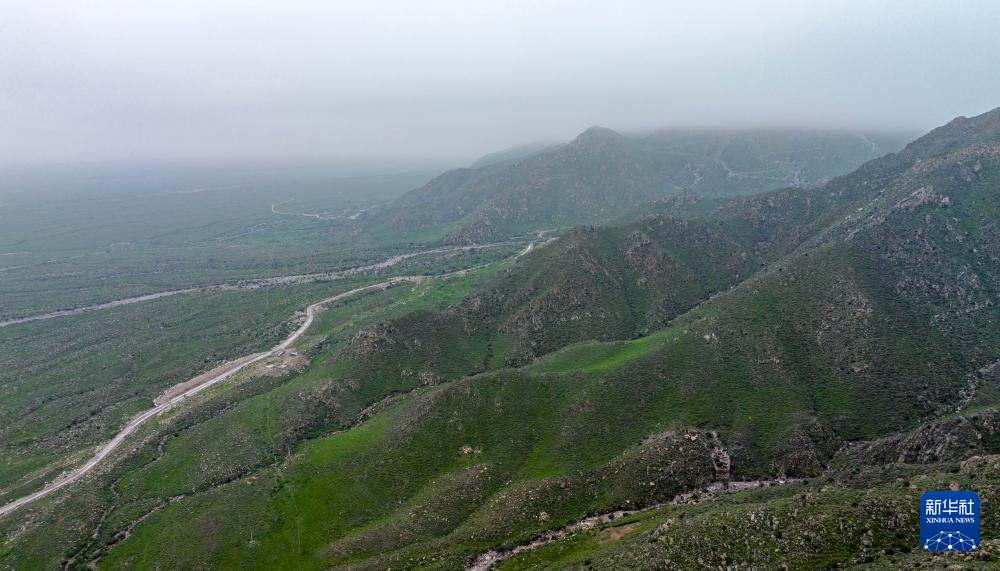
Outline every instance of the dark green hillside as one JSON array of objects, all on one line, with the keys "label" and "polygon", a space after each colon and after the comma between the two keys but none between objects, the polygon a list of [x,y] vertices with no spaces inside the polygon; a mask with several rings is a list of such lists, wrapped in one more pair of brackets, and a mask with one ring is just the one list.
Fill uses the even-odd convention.
[{"label": "dark green hillside", "polygon": [[[816,476],[830,464],[842,442],[909,428],[962,407],[977,386],[969,381],[996,360],[1000,321],[992,301],[1000,292],[989,255],[997,246],[985,214],[997,208],[1000,167],[993,144],[965,146],[941,156],[922,155],[923,141],[915,149],[806,195],[805,202],[785,192],[730,206],[712,224],[726,228],[725,236],[753,236],[748,244],[779,236],[781,245],[760,250],[777,260],[736,288],[697,307],[657,333],[631,342],[575,344],[528,367],[529,378],[497,372],[451,385],[461,396],[420,404],[423,414],[449,420],[438,427],[415,428],[403,421],[398,434],[423,431],[436,442],[468,447],[492,470],[499,467],[509,483],[490,500],[470,497],[467,502],[481,506],[470,515],[450,512],[435,530],[418,532],[402,542],[372,543],[408,527],[402,511],[336,541],[329,555],[336,561],[416,543],[393,556],[383,555],[367,563],[378,569],[400,556],[406,562],[433,560],[408,558],[521,536],[534,526],[548,527],[593,512],[629,505],[593,481],[608,482],[608,466],[625,479],[608,483],[636,504],[657,501],[648,493],[668,484],[651,474],[669,474],[669,483],[712,478],[711,445],[702,431],[716,430],[736,477]],[[487,289],[458,305],[473,315],[495,315],[508,299],[524,296],[540,331],[556,332],[562,311],[546,311],[544,277],[551,271],[553,283],[571,283],[570,294],[585,290],[572,268],[589,268],[590,287],[604,287],[593,299],[636,299],[614,269],[629,259],[609,238],[629,230],[582,230],[526,259]],[[693,443],[703,456],[686,460],[684,465],[704,467],[689,477],[655,471],[656,461],[647,457],[633,468],[628,459],[644,456],[635,437],[698,426]],[[775,221],[769,208],[787,217],[789,200],[805,209],[794,228]],[[827,556],[868,557],[845,544],[834,544]],[[427,507],[446,498],[428,489],[413,497]],[[523,398],[515,407],[492,390],[509,387]],[[670,249],[684,243],[676,232],[658,235]],[[900,540],[890,533],[872,540],[885,546]],[[437,478],[458,473],[439,464]],[[988,440],[976,453],[998,451]],[[485,415],[490,432],[475,427]],[[489,413],[470,404],[489,403]],[[752,555],[732,553],[748,563]],[[578,326],[584,336],[601,337]],[[663,276],[684,275],[675,268]],[[547,271],[530,272],[533,263]],[[671,267],[660,259],[654,267]]]},{"label": "dark green hillside", "polygon": [[[572,343],[589,339],[607,340],[632,338],[650,332],[717,292],[730,288],[761,268],[762,262],[728,224],[710,219],[684,221],[665,216],[651,216],[621,228],[579,228],[519,260],[487,287],[439,314],[411,315],[364,333],[359,339],[364,362],[359,369],[373,371],[400,366],[399,352],[420,362],[415,370],[446,378],[511,364],[518,364]],[[456,347],[476,344],[444,368],[437,367],[443,347]]]},{"label": "dark green hillside", "polygon": [[[981,172],[992,156],[990,149],[975,146],[937,158],[926,154],[938,130],[901,152],[867,164],[856,172],[812,190],[787,189],[729,202],[708,215],[688,221],[655,215],[623,227],[576,229],[554,243],[522,259],[492,285],[449,310],[466,320],[461,336],[470,332],[490,342],[490,364],[517,363],[583,339],[612,340],[638,336],[658,327],[714,294],[739,283],[756,271],[800,249],[804,252],[850,237],[856,244],[843,252],[849,257],[836,264],[882,265],[883,261],[858,258],[896,243],[890,235],[934,222],[920,219],[912,210],[930,200],[926,185],[970,185],[969,172],[985,179],[972,207],[980,210],[990,199],[988,174]],[[951,268],[902,267],[895,271],[946,273],[962,271],[956,261],[966,256],[960,251],[940,254],[939,264],[953,264]],[[898,244],[900,256],[919,256],[917,244]],[[936,194],[935,200],[952,200]],[[962,207],[957,201],[950,212]],[[977,130],[975,137],[988,137]]]},{"label": "dark green hillside", "polygon": [[760,262],[726,226],[711,220],[684,221],[661,216],[649,217],[627,227],[577,229],[532,256],[528,256],[484,291],[477,293],[453,309],[471,321],[491,325],[504,343],[494,351],[495,362],[519,363],[577,341],[588,339],[608,340],[629,338],[648,333],[715,293],[736,284],[760,268]]},{"label": "dark green hillside", "polygon": [[593,127],[568,144],[521,154],[515,158],[445,173],[423,187],[408,193],[386,208],[361,221],[358,231],[378,236],[392,235],[415,241],[443,238],[453,242],[480,242],[532,230],[611,221],[642,206],[690,189],[711,197],[724,197],[788,186],[809,186],[850,171],[864,162],[901,147],[904,138],[885,135],[876,143],[861,134],[752,131],[742,132],[666,131],[629,138],[608,129]]},{"label": "dark green hillside", "polygon": [[[995,223],[1000,205],[999,111],[939,128],[907,148],[815,188],[783,190],[732,200],[700,217],[650,216],[617,228],[579,228],[506,264],[386,292],[334,309],[322,326],[330,337],[306,342],[309,367],[285,378],[247,378],[147,428],[133,447],[88,482],[25,509],[23,521],[1,520],[0,566],[30,568],[63,564],[107,568],[461,569],[489,549],[509,548],[582,521],[596,525],[503,563],[514,569],[550,562],[568,567],[657,568],[667,566],[822,568],[832,563],[891,565],[920,558],[900,550],[911,543],[919,492],[955,485],[978,490],[992,503],[998,484],[993,459],[958,468],[965,454],[1000,454],[995,380],[1000,353],[1000,238]],[[805,481],[705,500],[705,487],[752,478],[782,482],[791,476]],[[687,503],[626,516],[620,527],[599,525],[589,516],[668,503],[684,492]],[[586,144],[622,148],[634,144],[611,133],[592,132]],[[942,453],[943,443],[974,438],[976,443]]]},{"label": "dark green hillside", "polygon": [[[588,530],[572,529],[560,540],[506,560],[495,568],[507,571],[532,568],[577,569],[662,568],[668,561],[682,569],[693,564],[753,566],[825,569],[836,564],[846,568],[909,569],[957,565],[964,569],[994,569],[1000,554],[1000,516],[990,507],[982,512],[982,544],[975,552],[947,555],[929,553],[918,548],[919,520],[916,510],[921,492],[954,488],[976,491],[986,507],[996,504],[1000,487],[1000,426],[997,409],[992,407],[925,423],[912,430],[869,441],[853,443],[838,454],[830,470],[821,477],[740,492],[722,487],[691,495],[678,502],[609,521]],[[979,373],[982,380],[995,380],[995,367]]]},{"label": "dark green hillside", "polygon": [[974,465],[941,464],[926,466],[906,465],[869,469],[860,472],[838,471],[825,477],[763,489],[704,495],[697,499],[615,519],[586,530],[571,530],[563,539],[513,557],[493,568],[502,571],[530,569],[659,569],[736,568],[821,570],[836,568],[859,569],[995,569],[1000,555],[1000,540],[995,533],[999,522],[995,512],[983,511],[983,542],[974,553],[931,553],[919,548],[919,501],[922,491],[947,489],[951,486],[977,491],[986,506],[1000,501],[1000,457],[991,456]]}]

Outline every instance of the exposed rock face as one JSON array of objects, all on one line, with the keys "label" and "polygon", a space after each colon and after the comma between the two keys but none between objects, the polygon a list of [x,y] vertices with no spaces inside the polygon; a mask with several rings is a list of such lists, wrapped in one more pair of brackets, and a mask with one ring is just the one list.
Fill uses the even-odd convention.
[{"label": "exposed rock face", "polygon": [[717,432],[713,431],[711,435],[713,445],[711,454],[714,470],[714,475],[716,480],[728,480],[731,475],[732,462],[729,453],[723,447],[718,437]]},{"label": "exposed rock face", "polygon": [[988,457],[1000,451],[1000,412],[989,410],[955,418],[930,422],[914,430],[873,441],[854,444],[843,452],[841,457],[845,462],[858,465],[872,464],[903,463],[925,464],[939,462],[957,462],[974,457]]},{"label": "exposed rock face", "polygon": [[926,204],[937,204],[941,206],[946,206],[950,203],[950,199],[937,194],[934,190],[932,185],[927,185],[917,189],[896,204],[896,208],[912,211]]},{"label": "exposed rock face", "polygon": [[393,342],[392,336],[393,330],[392,326],[390,322],[383,322],[371,327],[359,330],[351,340],[350,346],[352,351],[359,355],[371,355],[387,345]]},{"label": "exposed rock face", "polygon": [[970,472],[982,466],[988,467],[994,469],[1000,468],[1000,455],[988,455],[986,456],[973,456],[961,462],[960,469],[963,472]]}]

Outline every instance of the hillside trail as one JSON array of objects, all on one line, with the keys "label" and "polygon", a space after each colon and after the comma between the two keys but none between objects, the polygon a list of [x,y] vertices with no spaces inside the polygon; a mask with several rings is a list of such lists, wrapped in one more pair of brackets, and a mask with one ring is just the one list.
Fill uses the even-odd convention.
[{"label": "hillside trail", "polygon": [[[173,386],[164,393],[174,395],[132,418],[110,441],[105,444],[84,464],[60,476],[37,491],[0,507],[1,517],[67,486],[88,474],[123,443],[125,439],[146,422],[170,410],[187,399],[229,378],[249,366],[287,350],[311,327],[320,309],[326,305],[358,294],[385,289],[406,282],[416,283],[429,278],[438,278],[463,275],[480,265],[434,276],[416,275],[395,277],[376,283],[356,288],[313,303],[305,309],[305,319],[298,328],[276,346],[267,351],[251,354],[226,363],[208,372]],[[369,268],[383,268],[415,256],[433,252],[445,252],[503,245],[510,242],[492,243],[494,244],[447,247],[396,256],[364,267]],[[362,271],[357,267],[351,271]]]},{"label": "hillside trail", "polygon": [[96,468],[103,460],[120,446],[124,440],[147,421],[166,412],[187,399],[227,379],[253,364],[273,356],[277,353],[288,349],[311,327],[319,311],[323,306],[358,294],[385,289],[404,282],[414,282],[422,280],[425,276],[401,276],[373,284],[353,289],[311,304],[305,310],[306,318],[300,326],[286,338],[270,350],[245,356],[222,365],[206,374],[202,374],[180,385],[186,385],[184,390],[171,398],[134,417],[108,442],[99,448],[96,454],[82,465],[62,475],[39,490],[0,507],[0,517],[46,496],[78,480]]},{"label": "hillside trail", "polygon": [[532,540],[519,544],[508,550],[501,551],[495,549],[480,553],[465,567],[465,571],[486,571],[499,562],[524,552],[534,550],[565,538],[574,533],[595,529],[618,520],[624,517],[656,510],[668,505],[676,505],[690,503],[699,503],[711,500],[723,494],[789,484],[802,480],[793,478],[775,478],[777,479],[725,482],[714,482],[697,490],[676,495],[670,502],[656,504],[633,510],[617,510],[585,518],[575,523],[551,530]]}]

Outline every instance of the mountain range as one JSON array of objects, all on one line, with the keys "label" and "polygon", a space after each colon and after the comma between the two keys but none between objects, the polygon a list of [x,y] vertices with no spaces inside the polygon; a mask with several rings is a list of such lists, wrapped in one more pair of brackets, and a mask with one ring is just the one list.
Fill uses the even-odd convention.
[{"label": "mountain range", "polygon": [[[37,505],[0,558],[5,567],[94,565],[99,568],[325,568],[528,569],[794,568],[942,566],[916,544],[920,492],[930,489],[974,489],[987,507],[1000,500],[1000,118],[1000,108],[974,118],[960,117],[883,157],[884,142],[858,136],[658,133],[630,138],[595,127],[568,144],[445,174],[358,222],[357,232],[392,231],[415,241],[477,242],[572,225],[555,240],[541,241],[516,258],[423,284],[391,300],[392,315],[362,320],[308,347],[309,366],[288,380],[247,381],[151,428],[112,465],[60,500]],[[960,564],[988,569],[1000,552],[1000,515],[984,510],[982,546]],[[643,215],[622,225],[594,225],[639,210]],[[853,161],[857,168],[838,177],[834,171]]]},{"label": "mountain range", "polygon": [[592,127],[565,145],[537,144],[479,160],[473,167],[448,171],[361,220],[354,231],[366,235],[390,235],[417,241],[441,239],[452,244],[500,239],[533,230],[612,221],[636,208],[686,191],[713,198],[745,194],[787,186],[810,186],[848,172],[871,159],[901,148],[908,136],[899,134],[869,135],[831,132],[779,131],[659,131],[629,138],[607,128]]}]

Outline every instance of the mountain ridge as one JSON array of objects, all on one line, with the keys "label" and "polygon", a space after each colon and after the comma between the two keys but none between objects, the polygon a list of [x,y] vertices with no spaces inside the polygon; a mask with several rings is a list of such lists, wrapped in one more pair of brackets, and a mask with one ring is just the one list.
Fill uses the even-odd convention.
[{"label": "mountain ridge", "polygon": [[566,144],[538,150],[513,160],[446,172],[419,189],[415,189],[387,207],[360,220],[354,230],[357,235],[376,233],[426,241],[442,240],[451,243],[481,242],[499,239],[527,231],[586,223],[608,222],[640,207],[692,189],[710,198],[750,193],[785,186],[807,186],[846,172],[883,151],[866,138],[838,132],[704,131],[661,131],[630,138],[603,127],[591,127]]},{"label": "mountain ridge", "polygon": [[[769,567],[787,561],[806,568],[877,561],[887,567],[916,524],[911,513],[920,488],[957,482],[974,487],[989,502],[998,495],[996,470],[988,459],[959,467],[960,456],[1000,454],[995,363],[1000,359],[1000,236],[995,221],[1000,210],[1000,136],[991,119],[974,120],[929,134],[900,153],[879,158],[824,184],[727,199],[720,206],[683,218],[660,212],[618,227],[581,226],[479,276],[475,286],[436,304],[364,324],[348,338],[309,350],[310,365],[302,375],[267,385],[246,384],[148,436],[113,469],[59,504],[40,504],[38,517],[15,541],[49,554],[54,537],[79,538],[91,529],[72,514],[106,513],[98,534],[77,540],[68,557],[112,567],[204,566],[460,569],[488,550],[503,552],[602,513],[626,518],[617,539],[606,539],[604,525],[510,559],[513,568],[548,562],[565,567],[658,567],[670,561]],[[750,480],[787,484],[727,496],[727,484]],[[936,451],[958,435],[976,442],[941,455]],[[768,525],[747,522],[748,514],[759,514]],[[746,544],[720,542],[734,534]]]}]

